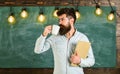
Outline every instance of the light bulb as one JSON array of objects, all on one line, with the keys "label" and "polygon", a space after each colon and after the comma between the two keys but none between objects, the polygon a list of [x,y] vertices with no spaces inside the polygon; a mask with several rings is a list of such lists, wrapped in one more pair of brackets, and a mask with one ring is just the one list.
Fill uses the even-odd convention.
[{"label": "light bulb", "polygon": [[114,12],[110,12],[110,13],[107,18],[109,18],[107,19],[111,21],[114,20],[115,16],[114,17]]},{"label": "light bulb", "polygon": [[81,12],[77,11],[75,12],[77,20],[79,17],[80,19],[80,13]]},{"label": "light bulb", "polygon": [[59,17],[57,15],[57,13],[59,9],[58,7],[55,7],[55,9],[53,13],[54,18],[55,17]]},{"label": "light bulb", "polygon": [[58,10],[55,10],[53,13],[54,18],[55,17],[59,17],[57,15]]},{"label": "light bulb", "polygon": [[98,9],[97,7],[95,11],[96,15],[98,15],[98,16],[102,14],[102,9],[98,7]]},{"label": "light bulb", "polygon": [[14,16],[12,15],[11,14],[8,18],[8,22],[11,24],[15,23],[15,21],[16,21]]},{"label": "light bulb", "polygon": [[45,20],[45,16],[42,14],[41,13],[38,17],[38,21],[40,22],[44,22]]},{"label": "light bulb", "polygon": [[21,13],[21,17],[23,18],[27,18],[28,16],[28,11],[27,13],[26,9],[23,9]]}]

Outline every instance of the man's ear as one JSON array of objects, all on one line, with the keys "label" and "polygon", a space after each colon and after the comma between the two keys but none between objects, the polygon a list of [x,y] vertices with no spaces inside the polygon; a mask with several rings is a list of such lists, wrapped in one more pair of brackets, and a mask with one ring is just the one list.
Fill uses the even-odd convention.
[{"label": "man's ear", "polygon": [[70,24],[73,24],[74,23],[74,19],[72,17],[70,20]]}]

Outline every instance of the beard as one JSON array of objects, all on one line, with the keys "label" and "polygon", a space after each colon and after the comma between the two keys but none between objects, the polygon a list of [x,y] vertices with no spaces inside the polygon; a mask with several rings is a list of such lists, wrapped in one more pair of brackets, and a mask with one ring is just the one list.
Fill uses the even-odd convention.
[{"label": "beard", "polygon": [[71,28],[70,23],[66,24],[69,26],[60,25],[62,24],[58,25],[60,26],[59,34],[61,35],[64,35],[69,32]]}]

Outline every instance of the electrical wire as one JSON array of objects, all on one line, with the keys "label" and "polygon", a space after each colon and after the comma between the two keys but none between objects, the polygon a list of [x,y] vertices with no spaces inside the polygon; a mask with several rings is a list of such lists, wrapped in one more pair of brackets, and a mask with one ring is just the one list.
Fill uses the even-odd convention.
[{"label": "electrical wire", "polygon": [[116,15],[119,17],[120,17],[120,13],[119,15],[116,11]]},{"label": "electrical wire", "polygon": [[98,4],[99,3],[95,0],[94,1],[97,6]]},{"label": "electrical wire", "polygon": [[[115,12],[115,11],[112,6],[111,3],[111,2],[112,1],[108,0],[109,4],[109,5],[111,8],[111,10]],[[119,15],[116,11],[116,15],[119,17],[120,17],[120,13]]]},{"label": "electrical wire", "polygon": [[109,4],[109,5],[111,8],[113,12],[114,10],[111,4],[110,0],[108,0]]}]

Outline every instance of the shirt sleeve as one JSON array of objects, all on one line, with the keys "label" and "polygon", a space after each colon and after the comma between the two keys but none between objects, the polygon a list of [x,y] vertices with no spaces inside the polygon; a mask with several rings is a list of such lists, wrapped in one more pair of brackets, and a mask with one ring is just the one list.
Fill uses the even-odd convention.
[{"label": "shirt sleeve", "polygon": [[47,38],[42,35],[36,40],[34,51],[35,53],[39,54],[46,51],[50,48],[50,45],[49,40],[45,39]]},{"label": "shirt sleeve", "polygon": [[83,67],[90,67],[94,65],[95,61],[93,53],[92,48],[90,47],[88,55],[86,59],[82,59],[81,57],[81,61],[80,66]]},{"label": "shirt sleeve", "polygon": [[[90,67],[94,65],[95,64],[95,60],[92,48],[90,45],[90,49],[89,49],[87,58],[83,59],[82,57],[81,60],[81,61],[79,65],[82,67]],[[84,35],[81,39],[81,40],[89,42],[88,38],[86,38],[88,37]]]}]

